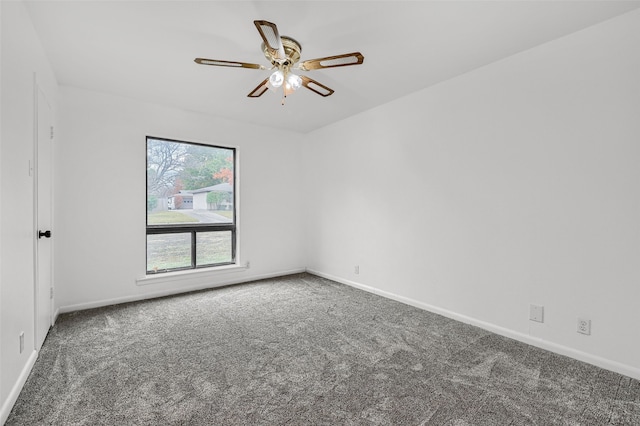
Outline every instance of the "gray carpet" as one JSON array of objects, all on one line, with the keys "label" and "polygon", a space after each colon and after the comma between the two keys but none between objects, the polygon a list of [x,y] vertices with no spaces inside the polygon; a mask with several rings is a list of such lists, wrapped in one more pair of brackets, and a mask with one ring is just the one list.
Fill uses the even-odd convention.
[{"label": "gray carpet", "polygon": [[34,368],[8,420],[6,425],[350,425],[354,424],[435,425],[640,425],[640,381],[529,346],[458,322],[314,276],[302,274],[195,293],[62,315],[48,336]]}]

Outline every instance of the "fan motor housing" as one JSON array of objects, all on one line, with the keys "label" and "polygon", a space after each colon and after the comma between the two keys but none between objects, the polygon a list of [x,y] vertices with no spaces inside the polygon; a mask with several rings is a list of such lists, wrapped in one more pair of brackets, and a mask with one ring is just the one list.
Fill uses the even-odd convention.
[{"label": "fan motor housing", "polygon": [[285,36],[281,36],[281,40],[286,54],[286,59],[282,60],[277,59],[269,53],[268,49],[263,42],[262,45],[262,49],[265,56],[273,65],[281,64],[291,66],[298,62],[301,56],[302,49],[300,43],[294,39],[290,37]]}]

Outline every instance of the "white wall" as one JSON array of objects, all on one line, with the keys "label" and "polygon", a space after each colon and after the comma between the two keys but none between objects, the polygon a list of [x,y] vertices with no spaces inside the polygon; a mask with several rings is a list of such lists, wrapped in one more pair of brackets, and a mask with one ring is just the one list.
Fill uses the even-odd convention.
[{"label": "white wall", "polygon": [[[217,285],[304,270],[303,221],[299,213],[302,200],[301,142],[299,134],[252,126],[208,116],[67,87],[60,87],[60,129],[56,151],[55,202],[56,237],[55,280],[57,284],[55,303],[61,312]],[[241,263],[251,262],[251,269],[224,273],[215,272],[191,275],[189,279],[171,280],[137,285],[136,280],[145,276],[146,154],[146,135],[173,139],[237,147],[239,159],[239,253]]]},{"label": "white wall", "polygon": [[[4,2],[0,3],[1,15],[1,53],[2,57],[1,100],[0,192],[2,201],[0,205],[0,229],[2,234],[0,244],[0,333],[0,424],[6,419],[35,358],[34,335],[34,254],[33,178],[29,174],[29,161],[34,159],[34,75],[55,110],[57,84],[23,4],[19,2]],[[19,332],[25,332],[25,348],[21,354],[19,348]]]},{"label": "white wall", "polygon": [[[308,192],[307,207],[310,269],[333,278],[404,300],[498,332],[640,378],[639,302],[640,298],[640,119],[640,12],[636,11],[520,54],[314,132],[305,145]],[[529,303],[545,306],[545,324],[528,322]],[[577,317],[592,319],[592,336],[576,334]],[[354,265],[360,265],[360,275],[354,274]]]}]

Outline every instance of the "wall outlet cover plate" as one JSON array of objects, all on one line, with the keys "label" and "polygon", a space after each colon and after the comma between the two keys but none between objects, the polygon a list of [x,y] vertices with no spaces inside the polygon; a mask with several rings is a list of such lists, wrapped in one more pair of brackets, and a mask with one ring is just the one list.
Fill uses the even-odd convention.
[{"label": "wall outlet cover plate", "polygon": [[579,317],[577,324],[577,332],[583,334],[588,335],[592,334],[590,333],[591,325],[591,321],[586,319],[580,319]]}]

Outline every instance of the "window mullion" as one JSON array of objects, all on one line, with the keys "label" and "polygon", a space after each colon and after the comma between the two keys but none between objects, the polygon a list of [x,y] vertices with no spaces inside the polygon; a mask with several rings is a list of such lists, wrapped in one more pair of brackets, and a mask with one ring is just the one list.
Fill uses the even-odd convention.
[{"label": "window mullion", "polygon": [[191,234],[191,265],[192,269],[196,269],[196,231],[192,229]]}]

